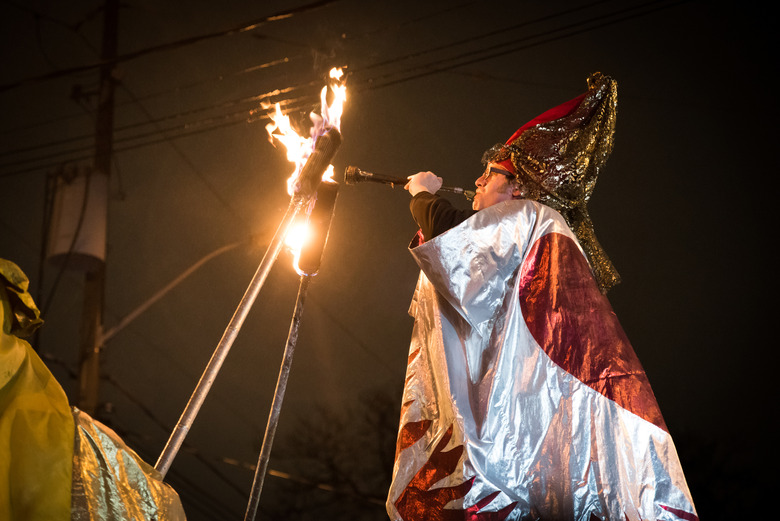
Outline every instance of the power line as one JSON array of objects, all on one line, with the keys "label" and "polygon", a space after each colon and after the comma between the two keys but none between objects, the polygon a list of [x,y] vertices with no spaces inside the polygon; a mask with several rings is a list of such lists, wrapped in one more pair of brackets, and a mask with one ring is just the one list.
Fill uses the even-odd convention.
[{"label": "power line", "polygon": [[[284,57],[227,74],[222,74],[216,77],[180,85],[174,88],[145,95],[130,101],[116,104],[118,108],[135,103],[139,100],[143,101],[181,91],[216,81],[221,81],[227,78],[243,75],[275,66],[292,62],[303,57],[301,54],[290,57]],[[392,28],[387,27],[363,33],[352,38],[359,38],[372,37],[378,33],[394,30],[410,24],[441,15],[480,2],[468,1],[431,13],[414,18],[398,24]],[[83,117],[83,114],[72,114],[22,127],[0,130],[0,134],[32,129],[66,120]],[[258,34],[258,37],[284,42],[290,44],[295,44],[295,42]],[[44,15],[39,15],[75,31],[76,29],[68,24],[53,19]],[[21,9],[38,14],[37,12],[22,6],[16,6]],[[17,152],[22,150],[13,150],[5,153]]]},{"label": "power line", "polygon": [[[627,15],[620,18],[609,20],[609,18],[649,6],[658,5],[657,1],[631,7],[521,38],[472,50],[425,64],[391,72],[360,81],[355,88],[374,89],[408,81],[433,74],[444,72],[466,65],[557,40],[653,12],[653,10]],[[559,17],[601,3],[601,1],[570,9],[478,36],[406,55],[367,66],[356,73],[364,71],[462,45],[496,34]],[[172,128],[160,129],[143,134],[118,139],[117,143],[126,143],[156,134],[167,134],[179,132],[181,136],[193,135],[193,128],[204,127],[203,131],[208,131],[224,127],[228,118],[243,117],[247,112],[239,111],[232,113],[178,125]],[[255,101],[271,94],[266,93],[261,95],[230,101],[217,106],[203,107],[153,120],[153,123],[182,117],[200,112],[219,109]],[[4,164],[0,167],[24,165],[52,158],[78,160],[81,156],[71,156],[86,149],[80,148],[46,156]],[[52,164],[48,164],[21,168],[0,175],[2,177],[36,170]],[[128,150],[157,143],[156,139],[121,149]],[[288,93],[295,89],[313,85],[310,83],[278,91]],[[116,129],[120,132],[133,127],[132,125]],[[666,8],[677,4],[667,4],[656,9]],[[539,40],[537,39],[551,34],[557,35]],[[290,101],[296,102],[301,99],[294,98]],[[258,119],[253,114],[251,120]],[[166,136],[163,141],[172,139]],[[137,127],[148,123],[134,125]],[[87,138],[70,138],[74,140]],[[603,22],[597,25],[591,24]]]},{"label": "power line", "polygon": [[[8,154],[21,153],[21,152],[34,150],[40,146],[52,146],[56,144],[63,144],[70,142],[91,138],[91,134],[88,136],[81,136],[69,138],[55,142],[42,145],[26,147],[24,148],[12,150],[5,153]],[[191,113],[209,110],[215,110],[227,106],[236,102],[240,103],[257,99],[257,96],[246,100],[236,100],[235,102],[227,103],[221,105],[196,109],[189,112]],[[32,160],[22,160],[1,165],[0,167],[16,166],[20,164],[26,164],[48,158],[47,156],[42,157],[38,157]],[[247,70],[256,70],[261,68],[265,68],[269,66],[274,65],[280,62],[286,62],[286,57],[285,59],[277,60],[258,66],[253,67]],[[66,157],[70,154],[78,152],[71,150],[70,151],[58,152],[54,157]],[[170,116],[164,119],[178,118],[186,114],[178,114]],[[120,128],[115,131],[120,132],[124,130],[124,128]],[[417,54],[423,54],[431,51],[429,50]],[[386,63],[388,62],[380,62],[380,65]],[[260,96],[266,96],[268,94]],[[372,68],[373,66],[368,67]]]},{"label": "power line", "polygon": [[[173,428],[158,418],[150,408],[123,386],[113,377],[107,374],[102,377],[114,386],[118,390],[160,428],[167,433],[171,432]],[[207,460],[192,446],[190,452],[217,477],[218,477],[241,496],[246,496],[246,492],[236,485],[211,462]],[[189,446],[185,445],[185,448]]]},{"label": "power line", "polygon": [[478,35],[422,50],[416,51],[368,65],[361,70],[352,71],[356,73],[396,63],[441,51],[493,37],[507,32],[516,30],[550,20],[582,10],[590,8],[602,3],[610,2],[612,0],[599,0],[594,2],[530,20],[499,29],[492,29],[489,31]]},{"label": "power line", "polygon": [[207,40],[225,36],[231,36],[254,30],[258,27],[267,23],[283,20],[316,9],[323,7],[339,0],[321,0],[298,7],[286,10],[224,30],[204,34],[150,47],[118,56],[112,60],[53,71],[45,74],[0,85],[0,93],[24,85],[72,75],[78,73],[94,70],[107,65],[123,63],[140,57],[159,52],[177,49]]},{"label": "power line", "polygon": [[[363,82],[368,90],[389,86],[452,70],[452,69],[484,61],[516,52],[540,45],[556,41],[652,13],[684,3],[688,0],[681,0],[638,13],[629,14],[610,20],[608,18],[646,7],[659,4],[662,0],[650,2],[570,24],[557,28],[526,36],[506,42],[466,52],[453,56],[432,61],[425,64],[391,72]],[[422,71],[413,74],[397,78],[398,74],[411,73],[415,71]],[[441,65],[442,62],[456,62],[450,65]],[[547,36],[552,33],[563,33],[556,36]],[[474,55],[481,55],[474,58],[469,58]],[[407,58],[402,56],[399,61]],[[382,84],[381,79],[387,80]]]},{"label": "power line", "polygon": [[440,17],[445,14],[450,12],[459,10],[470,5],[481,5],[483,2],[472,0],[453,5],[449,5],[445,8],[440,10],[418,16],[393,25],[392,26],[386,25],[374,30],[365,32],[352,37],[352,39],[365,38],[373,38],[378,34],[390,31],[395,32],[402,28],[428,19]]},{"label": "power line", "polygon": [[[417,57],[437,51],[472,42],[522,27],[591,7],[598,4],[610,0],[600,0],[593,3],[578,7],[498,30],[493,30],[487,33],[441,46],[419,51],[402,56],[378,62],[367,66],[362,70],[353,72],[360,72]],[[223,75],[207,80],[203,80],[184,85],[178,86],[172,89],[143,96],[129,102],[118,104],[119,107],[134,103],[138,100],[146,100],[212,82],[216,79],[220,81],[227,77],[236,76],[290,62],[291,58],[285,57],[237,71],[227,75]],[[476,2],[464,2],[458,5],[411,19],[395,26],[401,27],[452,11]],[[378,32],[388,31],[388,27],[375,31],[369,31],[356,37],[360,38],[370,36]],[[32,126],[7,130],[3,132],[16,131],[48,124],[44,122]],[[80,117],[80,115],[60,117],[53,122],[71,118]],[[6,152],[6,154],[20,152],[27,149],[19,149]],[[228,31],[219,34],[226,35],[233,34]],[[301,57],[294,56],[293,60]]]},{"label": "power line", "polygon": [[[191,171],[195,174],[218,201],[237,218],[238,216],[232,207],[208,180],[198,168],[195,164],[167,134],[154,119],[143,104],[137,99],[127,86],[123,84],[123,87],[134,102],[144,113],[154,126],[157,132],[163,135],[163,137],[184,162],[189,166]],[[289,62],[289,58],[285,58],[265,63],[241,70],[238,74],[244,74],[261,70],[281,64]],[[79,141],[86,139],[85,137],[77,137],[64,140],[60,140],[58,144],[64,144],[68,142]],[[19,153],[25,151],[25,149],[18,149],[9,152],[9,154]],[[87,147],[80,149],[79,152],[85,152],[92,147],[88,143]],[[264,97],[277,94],[277,91],[265,94]],[[39,156],[32,161],[37,162],[44,158]],[[59,152],[67,155],[69,152]],[[94,136],[90,135],[89,140]],[[248,100],[239,100],[245,102]],[[116,129],[120,131],[123,129]]]},{"label": "power line", "polygon": [[[172,139],[178,139],[241,124],[250,124],[264,118],[273,111],[265,109],[261,111],[254,109],[248,110],[243,110],[186,123],[160,130],[154,130],[115,140],[114,153],[120,153],[157,144],[168,142]],[[0,174],[0,178],[38,171],[44,169],[56,167],[64,162],[77,162],[91,159],[92,155],[88,146],[63,151],[7,164],[1,166],[18,166],[18,168]],[[283,105],[288,111],[300,109],[304,107],[311,107],[314,103],[314,97],[303,97],[290,99],[288,104],[286,100]],[[29,166],[23,166],[31,163],[37,163]],[[124,142],[126,146],[118,146]],[[153,137],[168,133],[160,137]],[[43,160],[49,162],[39,163]]]},{"label": "power line", "polygon": [[[144,132],[115,139],[116,144],[130,143],[163,134],[163,138],[156,138],[152,140],[143,141],[140,146],[156,144],[165,142],[172,137],[176,138],[196,134],[230,125],[251,122],[263,119],[273,111],[268,109],[259,110],[254,109],[244,109],[193,121],[189,121],[172,126]],[[91,146],[86,145],[78,147],[25,159],[20,159],[0,165],[0,167],[20,167],[14,170],[0,174],[0,177],[9,177],[15,175],[58,165],[66,161],[82,161],[90,158]],[[312,105],[314,101],[314,96],[285,99],[282,105],[289,110]],[[139,147],[139,144],[116,148],[117,152],[132,150]],[[169,119],[179,119],[175,115],[150,122],[156,123]],[[32,163],[38,163],[43,160],[52,160],[47,163],[23,167]],[[77,141],[87,139],[89,135],[74,139]],[[207,108],[201,110],[211,110]]]},{"label": "power line", "polygon": [[[251,472],[255,471],[256,464],[238,460],[224,456],[218,457],[207,457],[196,447],[186,443],[182,451],[189,454],[202,464],[213,474],[219,478],[241,496],[244,500],[248,499],[247,492],[236,485],[213,463],[218,462],[243,469]],[[318,483],[302,477],[273,469],[269,469],[268,474],[275,477],[307,486],[343,495],[350,496],[375,504],[383,505],[384,501],[379,498],[371,497],[353,490],[344,490],[325,483]],[[104,375],[104,379],[110,383],[125,396],[128,400],[139,408],[148,418],[165,432],[169,432],[173,429],[158,418],[153,411],[114,378],[108,375]],[[136,433],[136,437],[143,438]]]},{"label": "power line", "polygon": [[[353,88],[360,90],[370,90],[409,81],[434,74],[447,72],[453,69],[562,39],[678,5],[686,1],[682,0],[664,5],[657,1],[634,6],[517,39],[472,50],[424,64],[361,80]],[[117,149],[117,153],[239,124],[256,121],[268,113],[258,116],[255,110],[240,110],[234,112],[182,124],[176,126],[118,139],[117,143],[137,142]],[[39,162],[43,159],[53,159],[48,163],[18,168],[0,175],[5,177],[56,166],[65,160],[76,161],[88,158],[81,154],[86,147],[71,150],[5,164],[0,167],[16,166]],[[357,73],[442,50],[451,48],[495,34],[490,33],[398,57],[365,67]],[[192,109],[186,113],[171,115],[151,122],[154,123],[210,110],[215,110],[259,100],[270,93],[231,101],[215,106]],[[520,24],[525,25],[571,13],[584,7],[579,7]],[[306,102],[305,98],[291,98],[280,103],[287,103],[289,108],[299,107]],[[150,123],[142,123],[119,128],[117,133],[133,127],[144,126]],[[291,93],[293,89],[313,85],[310,83],[284,90]],[[632,12],[649,6],[657,7],[637,13]],[[165,136],[159,139],[143,139],[160,134]],[[517,24],[497,32],[518,28]],[[590,7],[602,2],[594,2],[585,7]],[[232,122],[231,118],[242,118]]]},{"label": "power line", "polygon": [[[150,119],[149,121],[131,124],[116,128],[114,132],[119,134],[133,129],[151,125],[155,127],[155,131],[117,138],[116,143],[133,141],[155,134],[168,134],[207,125],[233,117],[247,118],[253,121],[257,119],[256,105],[265,103],[269,105],[276,101],[287,107],[298,107],[305,103],[315,104],[317,99],[313,91],[320,84],[315,81],[305,83],[281,89],[275,89],[261,94],[230,100],[217,105],[199,107],[183,112],[174,113],[154,120],[142,105],[137,103]],[[57,165],[64,161],[77,161],[85,159],[84,153],[92,147],[88,143],[78,147],[44,154],[39,154],[31,158],[21,158],[0,164],[0,168],[17,167],[0,175],[1,178]],[[17,148],[3,153],[2,157],[34,152],[47,147],[51,148],[93,139],[93,133],[56,140],[41,144]],[[194,121],[187,121],[168,128],[162,129],[157,125],[162,122],[180,120],[199,113],[250,104],[254,105],[250,108]],[[312,88],[311,94],[279,100],[282,95],[288,95]],[[267,64],[262,64],[249,69],[264,68]],[[54,160],[41,165],[41,161],[47,159]],[[169,139],[163,136],[163,141]],[[22,165],[32,165],[27,167]]]},{"label": "power line", "polygon": [[[205,515],[210,519],[224,519],[227,511],[230,519],[238,518],[238,513],[225,502],[223,497],[218,497],[210,490],[190,478],[188,474],[178,470],[172,470],[167,474],[165,482],[179,495],[185,508],[185,512],[194,509]],[[144,462],[153,461],[154,456],[143,442],[145,437],[112,419],[112,427],[123,440],[130,445],[127,441],[134,437],[138,442],[132,444],[132,449]]]},{"label": "power line", "polygon": [[[167,475],[167,482],[184,501],[188,509],[193,508],[206,515],[210,519],[238,519],[240,515],[237,511],[227,505],[222,498],[218,498],[209,490],[198,484],[186,474],[178,470],[171,470]],[[153,461],[155,456],[141,445],[135,450],[144,461]],[[139,436],[135,432],[124,429],[121,435]]]},{"label": "power line", "polygon": [[[140,101],[146,101],[164,96],[182,92],[199,86],[221,81],[229,78],[236,77],[296,61],[303,57],[299,55],[276,59],[226,74],[221,74],[217,76],[177,86],[167,90],[150,93],[140,96],[132,96],[131,100],[117,103],[115,108],[122,108],[135,105]],[[0,133],[7,134],[30,130],[66,121],[70,121],[85,117],[89,114],[78,113],[60,116],[50,120],[42,121],[22,126],[0,130]],[[5,151],[3,155],[28,151],[42,146],[46,146],[88,137],[93,138],[92,134],[76,138],[68,138],[60,141],[41,144]],[[78,97],[79,93],[73,93],[72,97]],[[127,89],[123,82],[122,86]]]},{"label": "power line", "polygon": [[[193,108],[187,111],[174,113],[154,119],[140,102],[136,103],[146,115],[148,119],[144,122],[128,124],[114,129],[115,134],[124,132],[141,127],[152,125],[156,127],[159,133],[167,132],[172,129],[161,129],[156,125],[168,121],[180,121],[189,116],[204,112],[217,110],[252,103],[254,108],[259,104],[266,103],[270,104],[281,95],[291,94],[296,91],[315,86],[315,81],[310,83],[279,89],[275,89],[266,93],[230,100],[217,105]],[[43,148],[54,147],[95,138],[94,134],[90,133],[60,139],[36,145],[13,149],[3,153],[1,157],[10,156],[27,152],[34,152]],[[0,164],[0,168],[24,164],[38,159],[54,157],[84,150],[87,146],[65,151],[57,152],[50,155],[38,156],[34,159],[21,159]],[[194,121],[179,124],[174,128],[181,128],[202,122],[207,120]],[[281,101],[295,101],[301,97]],[[133,93],[126,89],[129,95],[133,97]],[[124,140],[134,139],[141,136],[131,137]],[[246,110],[242,110],[240,114],[245,114]]]}]

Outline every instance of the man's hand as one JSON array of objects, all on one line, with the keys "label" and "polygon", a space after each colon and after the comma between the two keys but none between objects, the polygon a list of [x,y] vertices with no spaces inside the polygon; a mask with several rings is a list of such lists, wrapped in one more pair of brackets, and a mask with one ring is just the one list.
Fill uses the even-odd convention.
[{"label": "man's hand", "polygon": [[441,188],[443,182],[442,178],[437,176],[431,172],[427,171],[408,176],[409,182],[404,187],[404,189],[409,191],[412,196],[414,196],[418,193],[424,191],[434,194]]}]

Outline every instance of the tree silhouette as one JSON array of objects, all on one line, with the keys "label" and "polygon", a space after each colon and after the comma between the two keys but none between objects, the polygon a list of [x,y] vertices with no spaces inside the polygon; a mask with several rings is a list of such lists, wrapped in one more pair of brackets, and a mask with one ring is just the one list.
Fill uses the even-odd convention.
[{"label": "tree silhouette", "polygon": [[324,520],[387,521],[387,516],[384,505],[391,479],[400,411],[399,397],[383,390],[376,390],[360,396],[352,406],[338,410],[320,406],[309,416],[296,418],[293,434],[275,444],[272,459],[273,468],[289,473],[292,478],[280,481],[273,504],[264,511],[274,519],[284,519],[292,521]]}]

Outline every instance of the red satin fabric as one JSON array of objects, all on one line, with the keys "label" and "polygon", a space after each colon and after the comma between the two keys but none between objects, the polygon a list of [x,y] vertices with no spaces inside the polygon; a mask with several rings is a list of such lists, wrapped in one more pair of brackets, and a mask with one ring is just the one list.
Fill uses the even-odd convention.
[{"label": "red satin fabric", "polygon": [[599,291],[584,257],[571,238],[552,232],[544,236],[533,245],[522,267],[519,296],[526,324],[537,343],[555,363],[587,385],[626,409],[668,432],[667,428],[645,373],[607,298]]}]

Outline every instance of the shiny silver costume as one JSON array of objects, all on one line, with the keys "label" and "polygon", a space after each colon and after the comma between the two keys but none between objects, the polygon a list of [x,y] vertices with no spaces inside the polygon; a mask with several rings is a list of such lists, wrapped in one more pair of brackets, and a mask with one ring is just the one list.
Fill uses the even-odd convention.
[{"label": "shiny silver costume", "polygon": [[388,513],[393,520],[617,520],[698,520],[675,449],[644,372],[605,296],[601,292],[578,240],[559,213],[538,202],[514,199],[483,210],[449,231],[410,250],[422,270],[410,309],[415,325],[410,349],[393,480],[387,502]]}]

